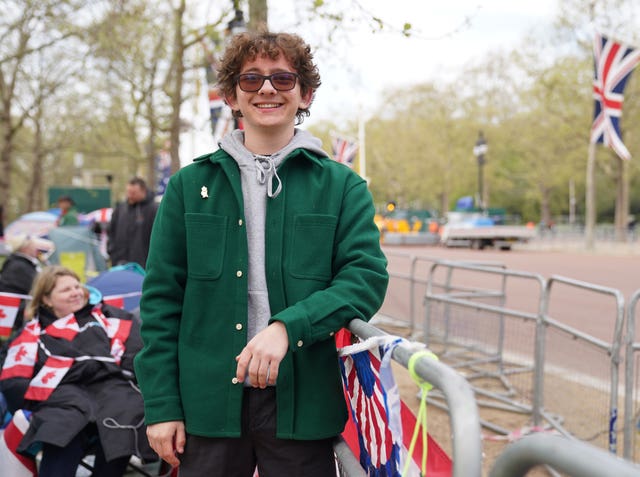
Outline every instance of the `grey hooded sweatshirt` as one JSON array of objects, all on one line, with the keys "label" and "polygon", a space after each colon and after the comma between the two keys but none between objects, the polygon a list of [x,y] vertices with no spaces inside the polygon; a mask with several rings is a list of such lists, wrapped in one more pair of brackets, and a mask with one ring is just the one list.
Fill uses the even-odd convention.
[{"label": "grey hooded sweatshirt", "polygon": [[293,139],[282,149],[268,157],[252,153],[244,145],[244,133],[240,130],[236,130],[221,139],[219,147],[234,158],[240,169],[246,228],[248,237],[248,254],[249,258],[248,271],[248,340],[252,339],[255,335],[266,327],[271,316],[265,269],[265,239],[266,205],[268,199],[277,197],[283,186],[276,171],[286,156],[295,150],[303,148],[325,156],[328,154],[322,149],[322,141],[306,131],[295,128]]}]

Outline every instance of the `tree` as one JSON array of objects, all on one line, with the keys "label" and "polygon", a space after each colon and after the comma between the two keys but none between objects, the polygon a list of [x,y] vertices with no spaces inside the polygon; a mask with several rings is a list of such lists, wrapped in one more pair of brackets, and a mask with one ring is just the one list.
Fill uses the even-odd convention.
[{"label": "tree", "polygon": [[57,45],[71,37],[73,33],[65,22],[57,20],[77,11],[77,6],[70,2],[59,0],[38,1],[26,0],[5,1],[4,12],[0,21],[0,130],[2,134],[0,145],[0,205],[5,211],[9,210],[9,201],[14,168],[13,155],[18,134],[25,126],[27,120],[37,109],[42,100],[30,90],[31,77],[28,71],[29,61],[37,54],[45,54]]}]

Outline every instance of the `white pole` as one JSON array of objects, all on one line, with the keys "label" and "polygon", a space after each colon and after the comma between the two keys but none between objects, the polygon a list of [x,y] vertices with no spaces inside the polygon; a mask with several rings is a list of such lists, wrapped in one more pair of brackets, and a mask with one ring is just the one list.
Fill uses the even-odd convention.
[{"label": "white pole", "polygon": [[365,136],[365,122],[361,111],[359,116],[358,139],[358,143],[359,165],[359,173],[368,183],[368,179],[366,173],[366,159]]}]

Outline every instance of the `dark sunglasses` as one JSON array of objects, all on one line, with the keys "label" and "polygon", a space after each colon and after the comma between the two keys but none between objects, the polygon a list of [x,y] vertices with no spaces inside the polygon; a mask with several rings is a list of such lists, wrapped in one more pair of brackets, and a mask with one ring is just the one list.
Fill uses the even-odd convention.
[{"label": "dark sunglasses", "polygon": [[292,90],[295,86],[298,78],[298,74],[290,72],[279,72],[266,76],[254,73],[241,74],[237,76],[236,81],[241,90],[245,92],[256,92],[260,90],[264,84],[265,80],[269,80],[274,89],[278,91],[287,91]]}]

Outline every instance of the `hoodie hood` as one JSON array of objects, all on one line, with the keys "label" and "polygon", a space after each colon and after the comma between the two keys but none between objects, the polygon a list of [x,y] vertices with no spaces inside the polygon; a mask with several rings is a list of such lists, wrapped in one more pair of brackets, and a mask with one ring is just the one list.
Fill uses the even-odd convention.
[{"label": "hoodie hood", "polygon": [[[294,135],[290,142],[283,148],[269,157],[275,158],[283,158],[295,150],[301,148],[308,150],[322,156],[328,157],[328,155],[322,148],[322,141],[307,131],[296,128],[294,131]],[[244,144],[244,132],[241,130],[234,130],[233,132],[223,137],[218,145],[222,149],[237,160],[247,155],[256,156],[256,155],[247,150]]]},{"label": "hoodie hood", "polygon": [[321,156],[328,157],[327,153],[322,148],[322,142],[310,133],[296,128],[292,139],[284,148],[271,155],[262,155],[253,153],[244,146],[244,131],[236,130],[222,138],[218,146],[235,159],[242,171],[254,166],[258,183],[267,185],[267,195],[271,198],[277,197],[281,190],[282,183],[277,173],[277,169],[285,158],[296,149],[305,149]]}]

